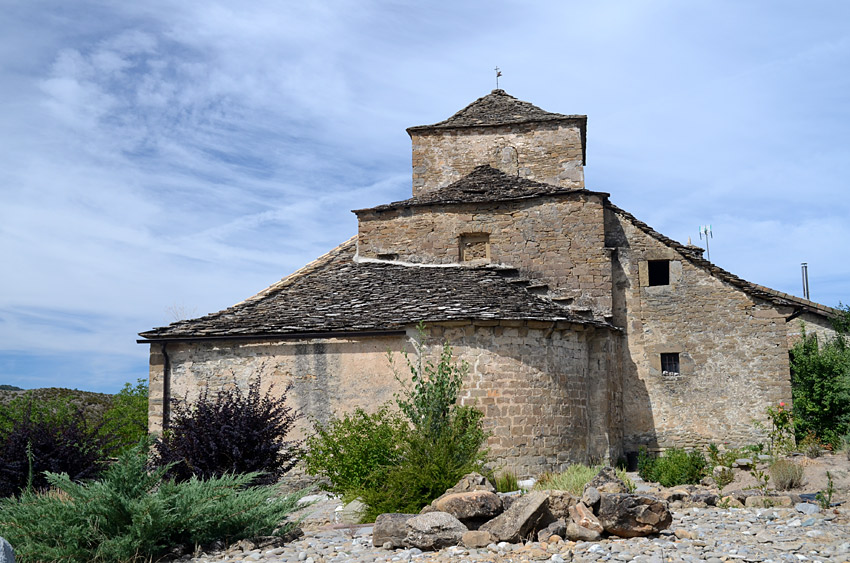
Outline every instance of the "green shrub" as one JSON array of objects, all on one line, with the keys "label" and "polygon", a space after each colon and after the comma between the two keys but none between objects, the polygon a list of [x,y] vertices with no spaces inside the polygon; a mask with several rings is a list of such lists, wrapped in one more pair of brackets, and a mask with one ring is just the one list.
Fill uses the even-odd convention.
[{"label": "green shrub", "polygon": [[155,465],[169,465],[169,476],[179,480],[187,480],[192,477],[207,478],[233,473],[256,472],[257,484],[276,482],[280,476],[295,465],[298,444],[285,441],[285,437],[292,428],[299,416],[285,404],[288,386],[279,397],[272,396],[270,388],[264,395],[260,394],[260,383],[259,379],[249,385],[247,395],[238,388],[221,391],[211,398],[206,389],[194,404],[178,401],[173,402],[171,419],[167,430],[155,444]]},{"label": "green shrub", "polygon": [[769,471],[772,482],[777,490],[786,490],[798,488],[803,484],[804,469],[803,466],[792,461],[783,459],[780,459],[773,462],[770,466]]},{"label": "green shrub", "polygon": [[644,448],[640,450],[638,464],[638,472],[642,479],[653,482],[659,482],[663,487],[668,487],[685,484],[697,484],[706,474],[707,463],[705,457],[698,451],[687,452],[682,449],[672,448],[665,451],[661,457],[655,458],[649,456]]},{"label": "green shrub", "polygon": [[[583,494],[585,486],[596,476],[603,467],[602,465],[589,466],[582,464],[571,464],[564,472],[557,474],[548,473],[541,476],[535,484],[534,489],[541,490],[561,490],[569,492],[573,495],[579,497]],[[619,468],[615,470],[618,478],[624,482],[628,488],[630,492],[635,490],[635,484],[628,476],[625,470]]]},{"label": "green shrub", "polygon": [[147,379],[138,379],[135,386],[128,383],[112,398],[112,404],[103,415],[102,433],[112,441],[112,445],[119,450],[131,448],[138,444],[141,439],[147,435],[148,427],[148,390]]},{"label": "green shrub", "polygon": [[364,515],[364,521],[372,521],[380,514],[388,512],[416,513],[423,507],[452,487],[466,474],[472,472],[482,472],[486,453],[480,448],[487,436],[482,427],[483,413],[470,407],[455,406],[442,431],[436,436],[426,432],[419,432],[414,428],[407,433],[400,449],[400,458],[396,465],[389,467],[382,482],[377,482],[371,487],[362,489],[359,494],[367,508]]},{"label": "green shrub", "polygon": [[101,480],[82,484],[75,483],[65,475],[51,473],[46,476],[53,489],[44,493],[25,493],[18,499],[0,500],[0,535],[6,538],[24,561],[112,562],[119,561],[148,561],[164,554],[174,547],[190,548],[217,540],[235,541],[247,537],[285,533],[295,525],[286,521],[302,494],[280,496],[274,486],[248,487],[255,474],[227,475],[206,480],[191,479],[180,484],[163,478],[168,467],[147,471],[147,444],[142,444],[123,452],[115,463],[105,470]]},{"label": "green shrub", "polygon": [[346,501],[352,500],[364,488],[373,488],[383,481],[389,468],[400,462],[400,448],[408,428],[407,422],[400,414],[391,412],[388,405],[383,405],[372,415],[359,408],[341,418],[334,417],[325,424],[314,421],[314,434],[305,441],[305,450],[303,456],[308,474],[322,476],[328,483],[327,490],[343,496]]},{"label": "green shrub", "polygon": [[837,335],[820,344],[816,334],[807,334],[803,328],[801,340],[791,350],[791,369],[793,408],[796,435],[799,439],[813,432],[821,441],[837,446],[841,436],[850,432],[850,347],[845,324],[850,317],[850,308],[845,307],[845,315],[836,323]]},{"label": "green shrub", "polygon": [[796,450],[810,458],[814,459],[819,457],[822,455],[823,447],[816,435],[810,432],[797,444]]}]

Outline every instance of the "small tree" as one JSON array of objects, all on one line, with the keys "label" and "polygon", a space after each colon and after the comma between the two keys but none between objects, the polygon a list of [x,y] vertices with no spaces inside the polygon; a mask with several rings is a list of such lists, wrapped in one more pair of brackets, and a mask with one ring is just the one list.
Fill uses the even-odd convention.
[{"label": "small tree", "polygon": [[212,398],[206,388],[196,402],[190,405],[185,401],[173,401],[170,425],[155,444],[155,465],[173,464],[168,474],[179,481],[187,480],[193,476],[200,478],[218,477],[230,473],[263,472],[254,482],[261,484],[272,483],[295,465],[298,444],[284,440],[300,415],[285,404],[286,395],[292,386],[287,386],[280,397],[273,396],[270,388],[264,395],[260,395],[260,383],[259,379],[249,385],[247,395],[237,388],[219,392]]},{"label": "small tree", "polygon": [[112,406],[103,414],[103,433],[112,438],[117,449],[122,450],[136,446],[143,437],[147,435],[148,425],[148,385],[146,379],[138,379],[135,386],[128,383],[113,397]]}]

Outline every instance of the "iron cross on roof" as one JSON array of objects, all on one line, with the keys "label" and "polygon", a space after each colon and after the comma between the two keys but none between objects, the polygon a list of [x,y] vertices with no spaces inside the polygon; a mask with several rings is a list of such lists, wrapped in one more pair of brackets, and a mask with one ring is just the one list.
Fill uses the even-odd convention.
[{"label": "iron cross on roof", "polygon": [[496,66],[494,70],[495,70],[496,74],[496,89],[499,89],[499,80],[498,80],[502,75],[502,74],[498,66]]}]

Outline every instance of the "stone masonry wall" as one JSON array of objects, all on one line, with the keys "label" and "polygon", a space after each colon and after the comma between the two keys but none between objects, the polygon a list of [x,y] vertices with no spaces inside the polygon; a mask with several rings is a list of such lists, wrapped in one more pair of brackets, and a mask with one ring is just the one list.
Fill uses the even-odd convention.
[{"label": "stone masonry wall", "polygon": [[[170,343],[167,348],[171,369],[171,397],[194,401],[206,385],[213,392],[234,385],[246,390],[249,383],[260,377],[264,388],[271,384],[280,392],[289,384],[293,386],[288,396],[288,404],[324,422],[332,413],[350,411],[359,406],[371,409],[392,398],[399,388],[386,357],[387,351],[400,352],[407,341],[404,336],[385,337],[342,338],[271,341],[247,341],[243,340]],[[150,430],[161,431],[163,384],[162,356],[157,343],[152,348],[150,378]],[[294,438],[301,437],[309,424],[305,418],[299,424]]]},{"label": "stone masonry wall", "polygon": [[[772,304],[751,297],[734,287],[715,278],[614,212],[607,211],[608,246],[618,247],[614,257],[614,322],[625,329],[628,346],[623,348],[624,446],[632,451],[643,445],[654,448],[703,446],[710,442],[740,445],[762,441],[764,437],[752,424],[753,419],[765,419],[765,408],[781,401],[790,402],[791,398],[785,318]],[[647,260],[669,260],[670,284],[648,287]],[[679,353],[680,375],[662,374],[661,353]]]},{"label": "stone masonry wall", "polygon": [[462,178],[478,165],[489,164],[507,174],[564,187],[584,188],[583,153],[580,130],[577,125],[558,123],[533,123],[492,127],[481,127],[411,132],[412,145],[413,189],[414,196],[434,191]]},{"label": "stone masonry wall", "polygon": [[475,405],[485,413],[485,423],[492,434],[488,445],[496,466],[514,470],[521,476],[537,476],[543,471],[560,471],[573,462],[615,461],[622,452],[618,428],[612,428],[621,415],[618,388],[619,374],[610,370],[617,367],[597,360],[595,353],[616,343],[616,333],[568,323],[547,323],[512,321],[478,322],[458,326],[431,326],[430,333],[436,343],[446,339],[453,344],[457,357],[469,362],[470,370],[462,403]]},{"label": "stone masonry wall", "polygon": [[[435,359],[445,338],[452,344],[456,360],[465,360],[471,366],[462,401],[484,410],[486,427],[493,433],[488,445],[497,466],[513,469],[523,476],[531,476],[547,470],[560,470],[573,461],[615,460],[621,451],[618,431],[605,425],[620,418],[616,378],[613,366],[598,362],[595,355],[607,347],[611,333],[568,323],[527,323],[520,321],[497,321],[431,326],[426,350]],[[212,392],[235,384],[244,389],[256,377],[280,390],[292,382],[288,404],[320,420],[360,407],[373,411],[400,390],[386,357],[387,350],[394,352],[397,362],[404,362],[399,353],[404,348],[413,351],[409,341],[417,334],[411,328],[406,336],[273,342],[204,342],[168,344],[168,353],[171,366],[172,396],[194,400],[207,384]],[[162,364],[151,364],[151,431],[161,431],[162,413]],[[304,418],[292,438],[301,437],[310,427]],[[397,366],[402,377],[408,376],[406,368]]]},{"label": "stone masonry wall", "polygon": [[358,254],[359,258],[376,258],[392,254],[405,263],[455,264],[462,260],[461,248],[462,236],[473,233],[489,235],[489,262],[520,268],[521,275],[549,286],[550,296],[559,299],[574,310],[592,311],[598,318],[611,315],[611,265],[609,252],[605,251],[603,209],[600,196],[582,192],[566,196],[487,204],[449,204],[359,213]]}]

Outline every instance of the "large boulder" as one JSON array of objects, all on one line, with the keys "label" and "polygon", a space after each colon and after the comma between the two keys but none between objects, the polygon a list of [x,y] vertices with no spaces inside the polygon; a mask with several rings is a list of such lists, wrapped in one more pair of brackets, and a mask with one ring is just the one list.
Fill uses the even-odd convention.
[{"label": "large boulder", "polygon": [[491,532],[499,541],[516,542],[529,537],[534,538],[537,531],[542,529],[555,520],[548,507],[548,495],[541,491],[534,491],[516,500],[506,511],[481,526],[478,530]]},{"label": "large boulder", "polygon": [[538,541],[543,542],[549,541],[553,536],[557,536],[563,540],[566,536],[567,521],[563,518],[558,518],[546,527],[538,532]]},{"label": "large boulder", "polygon": [[480,525],[503,512],[502,500],[497,494],[484,490],[453,493],[446,494],[434,501],[431,506],[437,511],[449,513],[461,521],[470,529],[477,529]]},{"label": "large boulder", "polygon": [[404,541],[405,547],[413,547],[423,550],[437,550],[447,547],[457,545],[468,530],[458,519],[448,513],[436,511],[415,516],[407,521],[407,527],[408,531]]},{"label": "large boulder", "polygon": [[670,526],[672,519],[667,502],[653,497],[639,495],[621,494],[602,494],[598,514],[598,518],[605,531],[611,534],[626,538],[656,534]]},{"label": "large boulder", "polygon": [[378,516],[373,526],[372,539],[374,547],[381,547],[386,546],[390,548],[399,548],[404,546],[404,541],[408,533],[407,522],[416,515],[414,514],[392,513],[386,513]]},{"label": "large boulder", "polygon": [[591,481],[585,486],[585,490],[591,487],[596,489],[601,493],[629,493],[628,486],[616,475],[616,471],[611,467],[603,467]]},{"label": "large boulder", "polygon": [[577,503],[578,499],[567,491],[555,490],[547,490],[546,492],[549,497],[549,510],[555,518],[560,518],[569,519],[569,508]]}]

